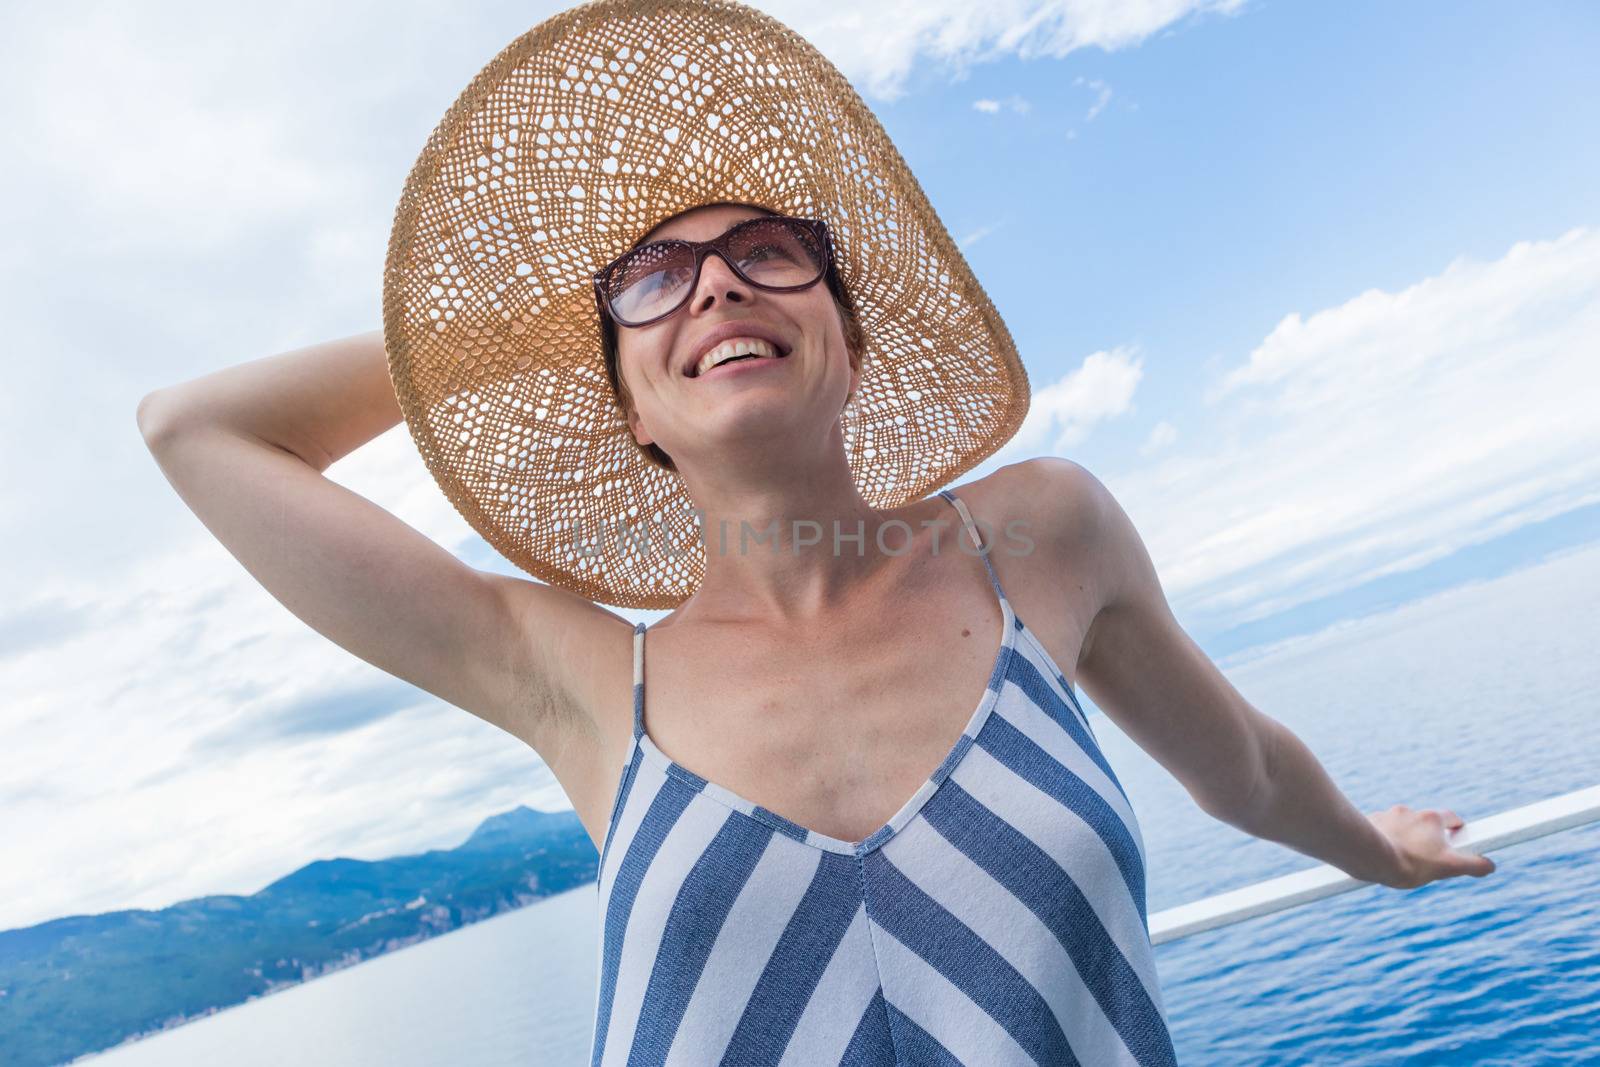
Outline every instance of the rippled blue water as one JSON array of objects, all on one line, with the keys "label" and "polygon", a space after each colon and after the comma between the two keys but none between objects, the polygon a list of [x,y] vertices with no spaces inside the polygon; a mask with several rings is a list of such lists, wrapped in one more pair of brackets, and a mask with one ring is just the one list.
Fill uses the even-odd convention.
[{"label": "rippled blue water", "polygon": [[[1157,957],[1181,1062],[1199,1064],[1600,1064],[1600,826],[1593,825],[1496,852],[1497,872],[1485,879],[1458,878],[1405,892],[1376,887],[1163,945]],[[1395,803],[1453,809],[1469,820],[1600,782],[1600,551],[1591,548],[1485,583],[1460,589],[1282,647],[1225,671],[1251,703],[1297,732],[1360,809],[1374,811]],[[1175,783],[1126,739],[1101,729],[1102,744],[1133,795],[1151,854],[1152,911],[1307,866],[1308,858],[1214,822],[1194,807]]]},{"label": "rippled blue water", "polygon": [[[1600,1062],[1600,825],[1497,851],[1498,872],[1486,879],[1457,879],[1405,892],[1374,887],[1165,945],[1156,953],[1180,1061],[1187,1065],[1531,1065]],[[1469,820],[1600,782],[1600,549],[1589,549],[1223,664],[1227,676],[1256,707],[1295,730],[1359,807],[1370,812],[1396,803],[1454,809]],[[455,1063],[484,1067],[585,1062],[594,997],[595,894],[592,885],[241,1007],[96,1060],[110,1067],[201,1064],[405,1067]],[[1166,772],[1097,713],[1094,731],[1133,799],[1150,855],[1149,897],[1152,911],[1312,865],[1313,860],[1205,817]]]}]

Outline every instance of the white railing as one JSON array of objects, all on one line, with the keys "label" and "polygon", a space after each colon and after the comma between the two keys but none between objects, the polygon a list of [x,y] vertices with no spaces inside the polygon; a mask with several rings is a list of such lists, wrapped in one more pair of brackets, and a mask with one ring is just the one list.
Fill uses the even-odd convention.
[{"label": "white railing", "polygon": [[[1375,883],[1359,880],[1330,865],[1322,865],[1164,910],[1149,917],[1150,940],[1157,944],[1308,903]],[[1479,854],[1600,820],[1600,786],[1594,786],[1466,823],[1450,835],[1450,844],[1458,850]]]}]

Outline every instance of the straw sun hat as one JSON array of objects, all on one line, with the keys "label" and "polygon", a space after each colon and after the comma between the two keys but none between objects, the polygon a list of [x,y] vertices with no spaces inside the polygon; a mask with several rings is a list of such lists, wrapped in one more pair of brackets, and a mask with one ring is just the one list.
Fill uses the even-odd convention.
[{"label": "straw sun hat", "polygon": [[384,334],[393,386],[413,439],[446,496],[479,534],[523,571],[601,603],[640,608],[674,608],[697,589],[706,563],[692,504],[679,474],[654,464],[634,439],[607,376],[592,276],[657,224],[690,208],[717,202],[751,203],[828,224],[838,275],[853,298],[867,340],[859,389],[841,417],[850,467],[862,498],[881,509],[921,498],[994,453],[1020,426],[1028,406],[1028,382],[1010,334],[880,123],[838,70],[801,36],[755,9],[725,0],[595,0],[549,18],[510,44],[477,75],[436,127],[404,184],[388,248],[383,289]]}]

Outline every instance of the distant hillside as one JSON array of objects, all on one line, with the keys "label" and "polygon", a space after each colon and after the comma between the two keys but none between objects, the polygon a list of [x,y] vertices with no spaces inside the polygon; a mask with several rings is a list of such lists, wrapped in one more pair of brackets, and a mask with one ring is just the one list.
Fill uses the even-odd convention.
[{"label": "distant hillside", "polygon": [[523,807],[486,819],[461,846],[372,862],[340,859],[313,862],[250,896],[205,896],[156,911],[133,910],[63,918],[0,934],[0,1060],[8,1067],[51,1067],[144,1033],[166,1028],[595,880],[599,857],[574,812],[544,813]]}]

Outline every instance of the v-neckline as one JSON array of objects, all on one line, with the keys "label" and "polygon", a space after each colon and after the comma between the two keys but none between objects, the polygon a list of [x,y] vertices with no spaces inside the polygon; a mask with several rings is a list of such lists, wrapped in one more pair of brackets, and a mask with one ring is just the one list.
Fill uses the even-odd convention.
[{"label": "v-neckline", "polygon": [[[919,813],[965,756],[994,709],[1014,651],[1018,631],[1022,628],[1002,590],[995,586],[1002,615],[1002,633],[986,687],[961,734],[937,766],[912,796],[905,800],[888,821],[859,841],[847,841],[806,827],[684,767],[658,748],[643,725],[642,704],[634,740],[644,759],[670,776],[741,815],[758,821],[806,845],[826,851],[862,856],[886,843]],[[638,623],[635,627],[635,641],[640,650],[648,624]],[[642,692],[635,697],[642,701]]]}]

